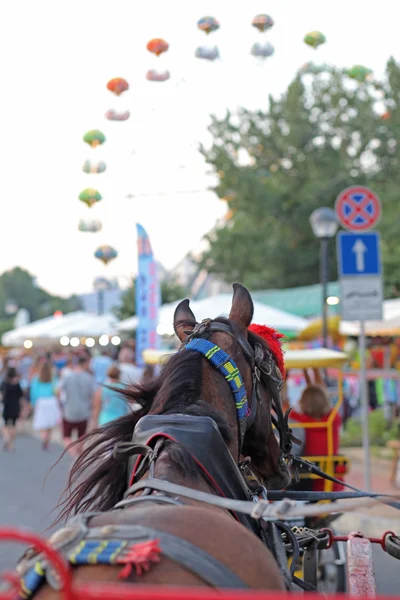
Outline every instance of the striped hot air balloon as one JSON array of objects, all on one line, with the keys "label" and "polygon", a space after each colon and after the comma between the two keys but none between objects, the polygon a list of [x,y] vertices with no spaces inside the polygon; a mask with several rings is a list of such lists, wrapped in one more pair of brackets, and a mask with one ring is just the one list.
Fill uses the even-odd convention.
[{"label": "striped hot air balloon", "polygon": [[169,47],[169,45],[164,39],[160,38],[154,38],[149,41],[147,45],[147,49],[152,53],[156,54],[156,56],[158,56],[167,51]]},{"label": "striped hot air balloon", "polygon": [[351,78],[361,83],[364,83],[372,74],[372,70],[364,66],[360,65],[355,65],[350,69],[346,71],[346,74]]},{"label": "striped hot air balloon", "polygon": [[266,58],[273,55],[275,51],[273,45],[268,42],[264,44],[256,43],[252,46],[251,50],[251,54],[256,57],[261,58]]},{"label": "striped hot air balloon", "polygon": [[304,38],[304,42],[308,45],[315,49],[326,42],[326,38],[325,36],[322,32],[318,31],[313,31],[308,33],[307,33]]},{"label": "striped hot air balloon", "polygon": [[254,17],[252,21],[252,25],[260,31],[263,32],[273,27],[274,23],[273,19],[268,15],[266,14],[259,14]]},{"label": "striped hot air balloon", "polygon": [[154,81],[161,82],[167,81],[170,77],[170,75],[169,71],[159,72],[153,69],[146,72],[146,79],[150,81]]},{"label": "striped hot air balloon", "polygon": [[108,245],[102,245],[95,251],[94,256],[105,264],[107,264],[118,256],[118,252],[112,247]]},{"label": "striped hot air balloon", "polygon": [[129,85],[127,81],[122,78],[118,77],[110,80],[107,84],[107,89],[114,93],[114,94],[118,96],[129,89]]},{"label": "striped hot air balloon", "polygon": [[202,59],[213,61],[219,58],[219,51],[217,46],[209,47],[203,46],[201,46],[196,49],[195,54],[196,57]]},{"label": "striped hot air balloon", "polygon": [[210,16],[205,16],[198,20],[197,24],[198,28],[208,34],[219,29],[220,26],[219,23],[214,17]]},{"label": "striped hot air balloon", "polygon": [[96,190],[91,188],[85,188],[79,195],[79,200],[87,204],[88,207],[92,207],[95,203],[99,202],[102,198],[101,194]]},{"label": "striped hot air balloon", "polygon": [[82,170],[86,173],[91,173],[95,174],[102,173],[106,170],[106,163],[103,161],[95,162],[89,161],[91,160],[86,160],[82,166]]},{"label": "striped hot air balloon", "polygon": [[79,222],[78,227],[79,231],[84,232],[90,232],[95,233],[101,230],[102,229],[102,225],[101,221],[97,220],[85,219],[81,219]]},{"label": "striped hot air balloon", "polygon": [[113,121],[126,121],[130,116],[130,112],[131,111],[127,110],[123,112],[119,112],[113,109],[109,109],[105,114],[106,119]]},{"label": "striped hot air balloon", "polygon": [[86,132],[83,137],[84,142],[88,143],[92,148],[94,148],[104,143],[106,139],[104,134],[99,130],[91,130],[87,132]]}]

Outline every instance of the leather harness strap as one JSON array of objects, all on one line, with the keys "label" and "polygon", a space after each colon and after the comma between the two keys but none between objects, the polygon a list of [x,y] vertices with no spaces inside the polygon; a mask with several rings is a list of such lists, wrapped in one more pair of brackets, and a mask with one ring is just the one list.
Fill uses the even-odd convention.
[{"label": "leather harness strap", "polygon": [[[142,541],[149,540],[159,540],[162,554],[174,561],[205,581],[208,585],[220,588],[233,588],[244,589],[249,587],[234,572],[208,553],[197,546],[173,534],[145,526],[133,525],[124,525],[117,528],[120,532],[120,536],[130,540],[135,539]],[[99,530],[89,529],[88,539],[95,537]]]},{"label": "leather harness strap", "polygon": [[190,343],[197,339],[207,339],[212,332],[226,333],[236,340],[242,350],[246,359],[249,363],[252,371],[252,394],[249,413],[243,420],[238,418],[239,442],[239,451],[241,449],[245,432],[252,426],[256,418],[259,395],[258,386],[262,380],[269,392],[272,400],[272,407],[276,414],[270,416],[279,433],[279,441],[283,459],[289,460],[291,456],[292,442],[294,437],[288,423],[289,410],[284,415],[280,395],[280,391],[283,385],[282,374],[276,365],[274,357],[271,351],[267,350],[260,344],[256,344],[253,348],[243,335],[235,336],[229,322],[225,323],[206,319],[196,325],[193,330],[187,331],[188,337],[181,347],[200,351]]}]

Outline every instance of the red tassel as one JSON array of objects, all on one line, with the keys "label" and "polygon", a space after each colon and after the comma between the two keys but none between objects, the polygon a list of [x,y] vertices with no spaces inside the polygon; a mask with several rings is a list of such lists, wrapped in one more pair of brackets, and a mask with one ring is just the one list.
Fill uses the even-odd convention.
[{"label": "red tassel", "polygon": [[270,350],[274,356],[276,363],[282,374],[283,378],[285,378],[285,371],[284,356],[281,344],[281,339],[285,337],[284,335],[272,328],[268,327],[264,325],[255,324],[251,324],[248,329],[254,333],[262,338],[267,343]]},{"label": "red tassel", "polygon": [[136,576],[139,576],[150,570],[152,563],[156,563],[160,561],[160,556],[161,550],[159,546],[159,540],[150,540],[150,541],[139,543],[131,547],[127,554],[117,559],[117,564],[123,564],[125,565],[119,574],[119,579],[126,579],[131,575],[133,567],[135,567]]}]

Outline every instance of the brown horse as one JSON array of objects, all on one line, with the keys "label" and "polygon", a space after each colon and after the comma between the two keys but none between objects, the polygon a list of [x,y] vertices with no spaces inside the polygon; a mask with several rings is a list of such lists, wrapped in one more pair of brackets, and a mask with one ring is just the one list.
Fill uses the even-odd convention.
[{"label": "brown horse", "polygon": [[[185,348],[169,359],[158,378],[146,384],[135,386],[126,393],[130,399],[142,405],[140,410],[109,424],[86,436],[87,448],[73,466],[60,519],[75,514],[79,515],[53,536],[52,542],[77,566],[74,572],[74,581],[118,581],[122,564],[132,562],[123,575],[128,581],[146,584],[284,589],[283,578],[271,553],[254,533],[256,528],[244,523],[233,513],[200,502],[158,493],[145,488],[146,478],[181,485],[196,491],[225,495],[223,490],[231,484],[242,495],[237,466],[244,456],[258,481],[270,488],[282,488],[290,482],[290,475],[272,428],[271,415],[272,402],[265,378],[261,377],[257,365],[266,373],[266,364],[272,364],[265,342],[247,330],[253,315],[253,305],[249,292],[236,283],[229,319],[220,318],[198,325],[187,301],[183,301],[176,310],[174,321],[175,331]],[[192,339],[200,339],[225,352],[238,368],[250,406],[244,418],[239,418],[238,406],[243,406],[243,400],[233,401],[232,386],[204,353],[193,350]],[[100,562],[101,550],[111,539],[117,546],[122,539],[130,553],[121,552],[121,560],[93,567],[90,563]],[[38,593],[39,600],[53,600],[59,593],[47,585],[42,585]],[[79,562],[81,549],[92,539],[92,559]],[[144,540],[154,545],[141,548],[148,558],[141,564],[136,542]],[[104,512],[86,517],[85,512],[98,510]],[[161,549],[154,547],[156,537],[160,539]],[[93,552],[94,539],[100,544]],[[122,508],[111,510],[118,502]],[[197,460],[199,455],[205,456],[204,461]],[[132,576],[132,564],[137,570]],[[282,425],[282,418],[274,420]]]}]

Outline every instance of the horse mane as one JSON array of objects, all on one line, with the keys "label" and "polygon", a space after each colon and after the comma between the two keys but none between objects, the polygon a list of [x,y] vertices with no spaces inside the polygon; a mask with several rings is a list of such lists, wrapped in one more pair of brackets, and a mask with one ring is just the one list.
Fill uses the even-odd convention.
[{"label": "horse mane", "polygon": [[[128,471],[128,460],[113,458],[113,450],[117,443],[131,441],[134,429],[139,419],[148,414],[169,414],[178,413],[196,416],[209,416],[215,421],[225,442],[230,443],[230,431],[222,413],[201,399],[202,376],[202,356],[196,352],[190,351],[183,351],[171,356],[162,368],[159,376],[147,382],[140,382],[122,391],[118,390],[128,403],[141,408],[88,433],[80,440],[73,443],[84,442],[85,448],[72,466],[67,483],[56,508],[61,510],[54,524],[59,522],[75,514],[88,511],[106,511],[112,509],[115,504],[122,499],[127,487]],[[170,459],[178,471],[193,480],[201,474],[190,454],[182,447],[173,443],[168,449]]]}]

